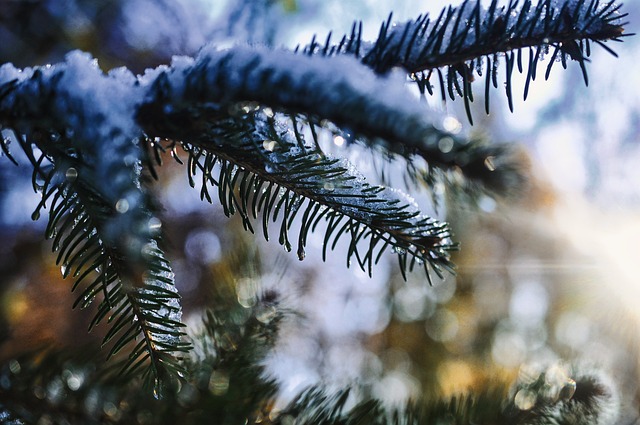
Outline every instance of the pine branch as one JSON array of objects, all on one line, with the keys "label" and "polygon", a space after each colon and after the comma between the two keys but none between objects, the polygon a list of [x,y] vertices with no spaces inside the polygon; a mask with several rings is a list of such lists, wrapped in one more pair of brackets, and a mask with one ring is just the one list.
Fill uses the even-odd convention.
[{"label": "pine branch", "polygon": [[514,110],[511,78],[515,67],[527,75],[524,92],[526,100],[531,80],[535,80],[538,66],[544,57],[550,55],[545,74],[546,80],[557,58],[566,69],[568,59],[577,61],[581,68],[585,83],[589,84],[585,65],[591,52],[591,43],[595,43],[614,55],[614,51],[604,43],[609,40],[616,41],[634,34],[622,34],[627,23],[622,21],[626,14],[619,14],[620,4],[595,0],[565,0],[558,2],[544,0],[534,5],[531,0],[525,0],[519,9],[519,0],[510,1],[507,6],[498,7],[497,0],[492,0],[488,9],[483,8],[478,0],[466,0],[458,7],[447,6],[434,20],[428,13],[403,24],[392,24],[392,16],[382,24],[377,41],[368,44],[362,40],[362,24],[354,24],[350,36],[345,35],[338,44],[332,46],[330,35],[323,46],[314,41],[303,49],[303,53],[329,56],[342,55],[354,56],[379,74],[387,73],[394,67],[403,68],[419,86],[420,92],[434,94],[433,85],[437,79],[443,102],[448,97],[463,96],[468,116],[472,123],[469,104],[474,100],[471,83],[475,80],[474,71],[480,76],[485,74],[485,107],[488,114],[490,85],[498,88],[498,63],[504,58],[506,65],[505,88],[511,110]]},{"label": "pine branch", "polygon": [[362,400],[353,406],[353,398],[350,399],[350,390],[344,390],[331,394],[321,387],[310,388],[302,393],[282,412],[282,416],[295,418],[296,422],[332,425],[353,424],[408,424],[430,424],[444,422],[462,425],[514,423],[504,415],[503,406],[508,398],[506,385],[494,382],[475,392],[440,399],[412,401],[401,407],[389,407],[380,400],[372,399]]},{"label": "pine branch", "polygon": [[[217,187],[218,197],[226,215],[239,213],[246,229],[254,232],[254,221],[262,211],[262,232],[268,241],[270,222],[280,220],[279,241],[289,252],[292,248],[289,232],[295,218],[301,217],[296,251],[300,260],[304,258],[307,237],[323,220],[326,224],[323,254],[325,259],[329,248],[333,249],[342,237],[350,239],[347,257],[347,265],[355,258],[361,268],[371,274],[373,267],[388,248],[397,253],[402,274],[418,265],[423,266],[429,278],[428,265],[442,278],[442,270],[454,271],[448,253],[456,248],[452,243],[447,225],[425,216],[390,189],[369,185],[349,162],[320,155],[313,145],[307,145],[300,134],[277,131],[287,124],[283,116],[264,115],[264,110],[252,110],[225,120],[219,119],[196,138],[182,138],[182,147],[189,152],[188,167],[190,186],[195,187],[197,173],[201,174],[200,194],[202,199],[212,202],[209,186]],[[189,124],[182,128],[194,128]]]},{"label": "pine branch", "polygon": [[531,383],[516,382],[510,390],[505,383],[497,381],[488,382],[475,391],[442,398],[411,400],[403,407],[388,407],[382,401],[374,399],[363,400],[354,405],[349,389],[331,393],[320,387],[313,387],[299,394],[281,414],[280,418],[286,418],[295,422],[332,425],[353,424],[435,424],[443,422],[461,425],[484,425],[503,424],[518,425],[615,423],[618,418],[619,401],[617,392],[608,379],[597,372],[574,371],[574,379],[564,376],[559,380],[543,373]]},{"label": "pine branch", "polygon": [[[264,48],[239,46],[223,50],[210,46],[203,49],[195,60],[180,58],[174,62],[169,70],[160,69],[147,76],[149,91],[138,115],[139,124],[147,133],[172,139],[180,139],[186,136],[182,121],[187,120],[192,125],[191,134],[196,135],[205,122],[223,118],[229,109],[238,109],[245,102],[251,102],[293,115],[302,114],[312,123],[327,119],[365,143],[402,156],[410,161],[418,156],[428,163],[429,170],[416,172],[410,177],[432,185],[436,170],[458,173],[490,191],[496,192],[521,180],[514,168],[504,163],[505,146],[490,145],[480,140],[471,140],[442,128],[443,115],[434,112],[426,113],[425,108],[404,86],[403,81],[392,76],[378,76],[354,59],[345,56],[331,57],[302,56],[286,51],[275,51]],[[200,105],[209,107],[208,114],[195,123],[191,115]],[[487,158],[497,159],[496,167],[487,166]]]},{"label": "pine branch", "polygon": [[12,129],[16,140],[33,167],[33,188],[42,193],[42,199],[33,214],[34,220],[39,217],[43,208],[49,207],[49,221],[45,236],[53,240],[53,250],[58,252],[57,263],[61,265],[63,276],[76,278],[73,288],[82,290],[74,306],[86,307],[98,297],[101,301],[91,327],[108,317],[111,327],[103,343],[112,343],[109,358],[126,347],[131,350],[122,372],[145,371],[151,380],[159,384],[161,379],[179,372],[179,364],[174,354],[186,351],[189,345],[181,341],[180,320],[181,312],[171,270],[157,244],[159,221],[153,217],[140,184],[140,150],[135,141],[139,131],[133,120],[133,103],[127,102],[130,97],[112,95],[133,89],[131,75],[105,77],[87,55],[71,54],[63,65],[19,71],[7,65],[0,69],[0,122],[4,128]]}]

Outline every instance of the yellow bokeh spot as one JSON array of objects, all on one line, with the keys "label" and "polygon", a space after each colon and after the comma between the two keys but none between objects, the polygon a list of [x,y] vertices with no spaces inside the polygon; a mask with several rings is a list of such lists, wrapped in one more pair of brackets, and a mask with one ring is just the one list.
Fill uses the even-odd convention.
[{"label": "yellow bokeh spot", "polygon": [[285,11],[288,12],[295,12],[297,11],[297,7],[296,0],[282,0],[282,4]]},{"label": "yellow bokeh spot", "polygon": [[466,362],[457,360],[443,362],[437,369],[437,378],[444,397],[449,397],[458,394],[467,392],[473,385],[475,381],[475,375],[472,367]]},{"label": "yellow bokeh spot", "polygon": [[28,300],[24,292],[18,289],[11,289],[1,298],[1,303],[2,313],[10,325],[12,325],[20,321],[26,313],[28,309]]}]

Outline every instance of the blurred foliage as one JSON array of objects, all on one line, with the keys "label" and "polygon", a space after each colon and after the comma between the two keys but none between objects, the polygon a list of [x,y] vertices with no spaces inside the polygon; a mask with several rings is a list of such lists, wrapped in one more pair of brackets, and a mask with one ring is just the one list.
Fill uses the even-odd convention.
[{"label": "blurred foliage", "polygon": [[[203,2],[195,1],[191,2],[162,0],[156,2],[116,0],[41,0],[11,1],[0,2],[0,53],[2,63],[10,62],[19,67],[59,62],[68,51],[78,49],[89,52],[98,59],[103,69],[125,66],[134,72],[142,72],[147,68],[168,63],[174,54],[194,54],[198,46],[194,46],[189,39],[190,33],[197,34],[200,28],[185,28],[176,24],[168,34],[154,34],[151,23],[143,24],[142,31],[151,31],[147,40],[136,32],[131,19],[139,18],[130,16],[145,9],[151,19],[170,18],[186,21],[193,20],[205,30],[211,30],[207,17],[209,13],[207,5]],[[165,22],[156,22],[159,26]]]}]

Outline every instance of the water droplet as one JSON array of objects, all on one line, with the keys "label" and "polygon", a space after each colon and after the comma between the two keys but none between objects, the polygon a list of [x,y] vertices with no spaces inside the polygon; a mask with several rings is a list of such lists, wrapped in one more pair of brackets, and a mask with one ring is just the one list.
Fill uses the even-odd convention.
[{"label": "water droplet", "polygon": [[117,212],[122,214],[126,213],[129,209],[129,203],[126,199],[122,198],[117,201],[115,205],[115,208]]},{"label": "water droplet", "polygon": [[319,162],[322,160],[322,156],[321,155],[316,153],[311,153],[313,154],[309,154],[307,158],[308,158],[309,161]]},{"label": "water droplet", "polygon": [[271,322],[277,315],[277,311],[275,307],[271,305],[261,305],[257,310],[255,314],[256,319],[262,323],[267,324]]},{"label": "water droplet", "polygon": [[9,363],[9,369],[11,372],[12,373],[16,375],[20,373],[21,371],[21,366],[18,360],[12,359]]},{"label": "water droplet", "polygon": [[571,399],[575,393],[576,391],[576,382],[572,379],[568,379],[568,380],[565,384],[560,391],[559,395],[559,399],[567,401]]},{"label": "water droplet", "polygon": [[162,226],[162,222],[158,218],[154,217],[151,217],[148,221],[148,228],[152,235],[156,235],[159,234]]},{"label": "water droplet", "polygon": [[541,365],[534,363],[530,363],[521,365],[518,374],[518,381],[526,385],[530,385],[535,383],[539,378],[542,373]]},{"label": "water droplet", "polygon": [[272,109],[268,107],[266,107],[262,109],[263,114],[269,118],[273,118],[275,114],[274,113]]},{"label": "water droplet", "polygon": [[36,210],[32,213],[31,218],[33,221],[37,221],[40,217],[40,209]]},{"label": "water droplet", "polygon": [[494,171],[496,170],[496,166],[494,162],[494,158],[495,159],[493,156],[489,156],[485,159],[484,163],[485,167],[490,171]]},{"label": "water droplet", "polygon": [[252,308],[256,303],[256,295],[257,287],[255,282],[249,279],[242,279],[236,283],[236,288],[237,298],[239,304],[246,308]]},{"label": "water droplet", "polygon": [[68,266],[65,264],[64,263],[61,267],[61,272],[64,278],[65,277],[66,277],[69,270]]},{"label": "water droplet", "polygon": [[213,371],[213,373],[211,374],[208,387],[211,393],[215,395],[223,395],[227,393],[229,386],[229,375],[222,371]]},{"label": "water droplet", "polygon": [[73,391],[77,391],[81,387],[84,382],[84,376],[80,374],[70,373],[66,378],[66,382],[69,389]]},{"label": "water droplet", "polygon": [[443,153],[448,153],[453,149],[454,145],[454,140],[450,137],[444,137],[438,141],[438,146],[439,150]]},{"label": "water droplet", "polygon": [[163,397],[164,386],[162,381],[157,378],[156,377],[153,391],[153,395],[156,400],[161,400]]},{"label": "water droplet", "polygon": [[301,245],[298,249],[297,254],[299,260],[301,261],[305,259],[306,255],[304,248]]},{"label": "water droplet", "polygon": [[252,112],[257,110],[260,108],[259,107],[258,103],[254,102],[247,102],[242,105],[242,111],[246,113]]},{"label": "water droplet", "polygon": [[76,148],[71,147],[66,149],[65,148],[65,152],[69,157],[77,159],[80,157],[79,152]]},{"label": "water droplet", "polygon": [[442,125],[444,129],[445,130],[451,133],[456,134],[460,132],[462,128],[462,125],[460,121],[456,118],[452,116],[448,116],[444,118]]},{"label": "water droplet", "polygon": [[45,235],[46,239],[50,239],[54,238],[57,234],[57,230],[55,227],[50,229],[49,230]]},{"label": "water droplet", "polygon": [[341,147],[345,144],[345,138],[339,135],[336,135],[333,140],[333,142],[336,146]]},{"label": "water droplet", "polygon": [[567,371],[563,365],[559,364],[552,364],[545,372],[545,383],[552,385],[557,385],[564,384],[568,378]]},{"label": "water droplet", "polygon": [[335,185],[331,182],[325,182],[323,186],[324,190],[325,190],[329,192],[333,192],[335,189]]},{"label": "water droplet", "polygon": [[397,246],[393,248],[393,252],[400,255],[405,254],[406,254],[407,250],[405,248],[398,246]]},{"label": "water droplet", "polygon": [[70,182],[74,182],[77,179],[78,175],[78,170],[73,167],[69,167],[71,168],[68,168],[65,174],[66,179]]},{"label": "water droplet", "polygon": [[[114,404],[110,402],[107,402],[103,404],[103,412],[109,417],[113,417],[117,415],[118,413],[118,409]],[[154,396],[155,394],[155,388],[154,390]]]},{"label": "water droplet", "polygon": [[264,140],[263,143],[263,148],[268,151],[271,152],[275,151],[278,146],[278,144],[276,141],[272,140]]},{"label": "water droplet", "polygon": [[527,389],[522,389],[517,392],[514,399],[514,402],[517,408],[521,410],[529,410],[535,406],[537,400],[537,396],[535,392],[531,390]]}]

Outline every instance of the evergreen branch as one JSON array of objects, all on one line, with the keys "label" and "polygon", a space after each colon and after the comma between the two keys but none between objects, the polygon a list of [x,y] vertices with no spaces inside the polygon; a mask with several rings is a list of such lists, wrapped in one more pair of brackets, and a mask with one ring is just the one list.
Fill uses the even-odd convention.
[{"label": "evergreen branch", "polygon": [[[397,253],[402,274],[419,264],[428,273],[428,264],[441,278],[443,270],[454,271],[448,253],[457,248],[451,241],[448,226],[422,214],[396,192],[379,186],[370,186],[348,162],[321,155],[311,146],[306,145],[300,134],[278,131],[282,127],[276,118],[264,114],[264,110],[252,110],[242,115],[218,120],[195,139],[185,134],[182,145],[189,154],[188,167],[190,185],[194,187],[196,174],[201,173],[201,198],[213,202],[208,186],[217,186],[218,197],[226,215],[238,213],[246,230],[255,231],[253,222],[262,210],[262,228],[265,238],[269,239],[269,222],[280,220],[279,241],[289,252],[292,248],[289,232],[295,217],[301,217],[296,251],[300,260],[304,259],[307,236],[323,219],[327,224],[324,239],[323,259],[329,248],[334,249],[342,236],[350,239],[347,260],[349,266],[354,257],[361,268],[371,274],[373,266],[388,248]],[[201,111],[193,116],[200,117],[206,113]],[[183,128],[193,128],[191,123]]]},{"label": "evergreen branch", "polygon": [[63,277],[75,277],[74,290],[82,288],[74,306],[87,307],[97,296],[102,298],[91,328],[107,317],[111,327],[104,339],[104,344],[112,343],[109,357],[136,343],[124,365],[123,372],[134,372],[141,369],[159,386],[162,379],[179,371],[179,364],[175,354],[186,351],[189,345],[181,341],[180,320],[181,312],[171,270],[157,244],[159,221],[152,216],[140,184],[140,147],[135,143],[139,131],[133,120],[133,104],[122,98],[107,96],[105,92],[128,90],[127,82],[113,75],[106,78],[88,56],[71,53],[64,64],[19,72],[6,65],[0,71],[0,86],[11,88],[0,100],[0,122],[4,127],[13,129],[14,136],[33,167],[33,188],[42,193],[42,199],[32,216],[36,220],[47,205],[50,209],[46,237],[53,240],[52,249],[58,252],[57,263],[61,265]]},{"label": "evergreen branch", "polygon": [[[292,114],[304,114],[312,123],[326,119],[364,140],[368,145],[377,146],[410,159],[415,156],[423,158],[431,170],[456,171],[495,192],[513,181],[514,168],[500,165],[496,168],[484,166],[488,157],[496,158],[502,154],[506,147],[486,145],[479,140],[469,140],[459,134],[445,130],[442,125],[444,117],[434,112],[426,113],[424,105],[406,90],[402,81],[389,76],[378,76],[353,58],[343,56],[333,57],[302,56],[286,51],[276,51],[254,47],[238,46],[225,50],[218,50],[210,46],[202,50],[195,60],[177,59],[168,70],[160,69],[147,76],[148,92],[144,104],[140,106],[137,119],[146,133],[174,139],[185,138],[183,119],[195,126],[189,130],[195,137],[206,120],[213,121],[226,115],[230,110],[242,108],[245,102],[253,102]],[[195,122],[190,115],[189,108],[198,109],[200,104],[208,107],[208,115]],[[175,129],[180,129],[177,134],[171,133]]]},{"label": "evergreen branch", "polygon": [[298,423],[329,424],[435,424],[444,421],[458,425],[491,424],[530,425],[535,424],[594,424],[615,423],[618,415],[618,394],[607,378],[596,372],[574,372],[574,379],[564,376],[562,381],[558,382],[552,377],[542,375],[529,384],[518,382],[510,390],[504,382],[489,381],[473,392],[464,393],[445,398],[421,399],[409,402],[403,407],[387,407],[380,400],[370,399],[360,401],[354,406],[348,389],[331,394],[321,387],[312,387],[298,395],[281,413],[282,417],[288,417]]},{"label": "evergreen branch", "polygon": [[[377,41],[370,43],[363,42],[361,23],[353,25],[350,36],[345,35],[337,45],[330,45],[330,37],[324,46],[312,42],[301,51],[309,55],[319,54],[327,56],[342,55],[354,56],[379,74],[386,73],[395,67],[403,68],[418,85],[421,92],[433,94],[433,80],[437,78],[443,100],[463,96],[468,117],[472,123],[469,102],[473,101],[472,83],[474,79],[474,70],[479,75],[486,74],[485,107],[489,112],[489,90],[491,83],[497,88],[498,63],[503,56],[506,63],[505,88],[511,110],[514,110],[511,79],[515,64],[520,74],[526,69],[525,99],[527,98],[530,82],[536,78],[536,70],[545,55],[551,54],[545,75],[545,80],[557,58],[566,69],[568,58],[579,62],[586,85],[588,81],[585,63],[591,52],[590,43],[596,43],[615,55],[614,51],[603,43],[609,40],[619,41],[630,34],[623,34],[625,23],[621,20],[627,15],[618,13],[621,6],[612,1],[588,0],[564,0],[557,2],[542,0],[534,5],[531,0],[525,0],[519,9],[519,0],[511,0],[507,6],[498,7],[497,0],[493,0],[487,10],[477,0],[466,0],[458,7],[450,6],[442,10],[436,19],[426,14],[403,24],[392,24],[392,16],[382,24]],[[524,56],[528,51],[528,61]]]},{"label": "evergreen branch", "polygon": [[367,50],[362,54],[362,62],[370,66],[378,72],[386,72],[395,66],[400,66],[412,73],[464,63],[485,56],[500,52],[505,53],[524,48],[547,46],[560,48],[564,46],[563,53],[575,60],[581,59],[583,51],[575,52],[571,50],[576,42],[583,40],[599,41],[618,40],[623,36],[623,15],[613,15],[620,8],[612,2],[602,3],[598,0],[566,0],[559,2],[541,1],[535,5],[529,0],[525,0],[518,10],[518,0],[511,1],[507,6],[497,7],[497,1],[493,0],[488,9],[483,9],[478,1],[466,0],[458,8],[450,7],[442,11],[438,19],[431,21],[428,15],[420,16],[416,20],[391,27],[390,22],[384,23],[380,33],[381,37]]},{"label": "evergreen branch", "polygon": [[371,399],[362,400],[353,406],[349,390],[344,390],[331,394],[321,387],[313,387],[303,392],[283,411],[281,415],[293,417],[298,423],[345,424],[430,424],[445,421],[461,425],[513,423],[508,416],[504,414],[503,407],[508,398],[506,385],[494,381],[475,393],[461,394],[448,398],[412,401],[401,407],[387,407],[381,400]]}]

